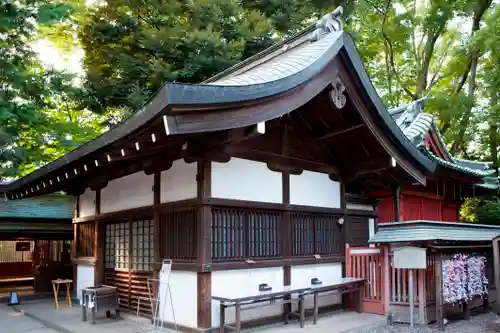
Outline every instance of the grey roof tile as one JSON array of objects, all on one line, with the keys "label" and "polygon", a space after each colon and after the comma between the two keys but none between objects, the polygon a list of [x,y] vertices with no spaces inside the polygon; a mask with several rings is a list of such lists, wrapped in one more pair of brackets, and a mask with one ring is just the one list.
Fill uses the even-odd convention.
[{"label": "grey roof tile", "polygon": [[500,236],[500,226],[476,225],[467,223],[423,221],[407,221],[409,222],[386,223],[380,224],[376,233],[370,238],[369,243],[396,243],[407,242],[430,241],[466,241],[471,242],[490,241],[499,236]]},{"label": "grey roof tile", "polygon": [[58,219],[71,219],[72,215],[74,198],[70,196],[58,195],[45,195],[47,196],[34,197],[26,199],[14,200],[0,200],[0,218],[4,219],[9,218],[35,218]]}]

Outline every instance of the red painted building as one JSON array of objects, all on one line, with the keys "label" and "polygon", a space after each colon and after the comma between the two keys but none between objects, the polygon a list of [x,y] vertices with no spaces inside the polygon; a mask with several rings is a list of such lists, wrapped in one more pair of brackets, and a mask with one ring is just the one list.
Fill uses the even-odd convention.
[{"label": "red painted building", "polygon": [[488,177],[495,173],[490,163],[464,160],[453,157],[447,149],[431,115],[423,112],[423,104],[426,99],[422,99],[405,106],[388,111],[397,124],[403,131],[408,139],[432,159],[436,161],[439,167],[435,175],[427,181],[425,187],[419,184],[403,185],[394,189],[388,189],[372,192],[370,195],[380,200],[378,207],[378,223],[399,221],[427,220],[432,221],[459,222],[459,211],[464,198],[474,196],[497,187],[496,179]]}]

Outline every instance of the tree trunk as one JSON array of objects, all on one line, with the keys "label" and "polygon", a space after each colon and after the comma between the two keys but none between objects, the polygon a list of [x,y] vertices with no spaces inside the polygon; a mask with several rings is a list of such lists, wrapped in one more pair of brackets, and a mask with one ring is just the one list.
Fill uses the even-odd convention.
[{"label": "tree trunk", "polygon": [[[469,76],[469,86],[471,82],[473,82],[472,89],[469,87],[469,97],[472,97],[475,89],[475,80],[477,68],[477,64],[480,52],[480,50],[472,49],[469,55],[469,59],[463,75],[458,85],[455,90],[455,95],[460,93]],[[478,0],[474,13],[471,34],[471,40],[480,27],[480,23],[484,14],[491,4],[493,0]],[[469,124],[470,117],[472,110],[472,108],[465,112],[460,122],[459,134],[452,146],[451,153],[458,151],[463,144],[466,126]],[[451,126],[450,120],[443,122],[440,129],[441,133],[444,135]],[[473,77],[472,81],[470,77]]]},{"label": "tree trunk", "polygon": [[[472,103],[471,107],[467,109],[463,115],[459,124],[459,133],[452,145],[450,152],[454,154],[462,148],[465,150],[465,134],[466,130],[469,125],[473,107],[474,107],[474,103]],[[474,94],[476,86],[476,77],[478,61],[480,53],[480,49],[472,48],[470,54],[470,71],[468,85],[468,97],[472,100],[474,100]],[[471,35],[472,39],[480,27],[480,23],[485,12],[491,4],[493,0],[483,0],[478,2],[478,4],[474,13]]]}]

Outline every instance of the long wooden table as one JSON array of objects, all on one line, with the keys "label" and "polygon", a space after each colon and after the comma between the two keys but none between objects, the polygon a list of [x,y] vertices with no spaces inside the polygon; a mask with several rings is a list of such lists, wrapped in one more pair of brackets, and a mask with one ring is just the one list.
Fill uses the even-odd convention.
[{"label": "long wooden table", "polygon": [[313,295],[313,324],[317,323],[319,315],[319,308],[318,304],[319,294],[327,292],[334,292],[340,294],[351,294],[351,302],[354,302],[354,309],[358,312],[362,312],[363,288],[367,280],[360,278],[343,278],[330,281],[325,281],[320,285],[312,285],[307,293]]},{"label": "long wooden table", "polygon": [[[225,292],[212,296],[212,299],[220,302],[220,325],[219,332],[223,333],[226,327],[232,329],[238,333],[241,331],[241,311],[244,309],[254,308],[251,304],[256,304],[269,303],[265,305],[275,304],[276,300],[282,300],[282,304],[292,303],[297,302],[299,306],[299,313],[285,313],[285,324],[291,316],[298,316],[300,323],[300,328],[304,327],[305,318],[304,297],[307,295],[312,295],[314,299],[314,308],[313,310],[314,324],[316,324],[318,319],[318,294],[326,292],[337,292],[340,294],[350,293],[358,295],[353,299],[357,304],[357,310],[360,311],[360,306],[362,299],[362,289],[366,279],[350,278],[343,278],[330,281],[325,281],[320,285],[305,285],[273,286],[273,290],[258,292],[260,291],[252,292],[245,290],[228,288]],[[235,326],[225,324],[225,310],[230,307],[235,307]]]}]

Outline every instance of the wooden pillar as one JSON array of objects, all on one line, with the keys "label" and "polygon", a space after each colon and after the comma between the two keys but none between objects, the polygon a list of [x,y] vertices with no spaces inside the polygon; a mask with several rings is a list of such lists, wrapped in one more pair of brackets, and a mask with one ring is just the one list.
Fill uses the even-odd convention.
[{"label": "wooden pillar", "polygon": [[[282,252],[285,259],[285,263],[283,267],[283,285],[291,285],[291,262],[292,252],[291,221],[291,215],[289,210],[285,210],[282,215],[281,228]],[[282,176],[282,192],[283,204],[287,206],[290,204],[290,174],[283,171]],[[287,316],[292,312],[291,303],[286,303],[283,308],[283,315]],[[289,300],[289,297],[285,298]]]},{"label": "wooden pillar", "polygon": [[383,290],[382,294],[384,305],[384,312],[386,316],[389,316],[391,311],[390,304],[390,292],[391,288],[390,283],[390,245],[386,245],[381,248],[383,255]]},{"label": "wooden pillar", "polygon": [[[160,264],[162,262],[160,246],[161,246],[160,238],[161,233],[160,228],[160,215],[159,211],[157,207],[161,202],[161,171],[154,172],[153,198],[154,207],[153,216],[153,262],[153,278],[157,279],[159,278]],[[153,290],[153,291],[156,296],[156,290]],[[156,287],[156,283],[152,284]]]},{"label": "wooden pillar", "polygon": [[444,313],[443,304],[442,279],[442,254],[439,252],[437,252],[435,258],[435,264],[434,268],[435,280],[436,304],[436,316],[437,328],[442,331],[444,330]]},{"label": "wooden pillar", "polygon": [[419,313],[419,319],[421,325],[427,325],[427,309],[426,284],[427,270],[425,269],[419,269],[418,271],[417,269],[418,279],[418,291]]},{"label": "wooden pillar", "polygon": [[[72,258],[76,258],[77,252],[76,253],[77,248],[78,226],[75,222],[74,220],[73,221],[73,225],[74,235],[72,247],[71,252],[71,256]],[[77,284],[78,275],[77,264],[73,263],[73,276],[72,295],[75,299],[76,298],[78,297],[77,292],[77,288],[76,284]],[[73,219],[76,219],[79,218],[80,214],[80,196],[77,196],[75,201],[75,205],[73,215]]]},{"label": "wooden pillar", "polygon": [[94,251],[93,251],[95,259],[94,278],[94,284],[99,285],[104,283],[104,229],[103,231],[104,225],[99,223],[99,217],[101,210],[101,189],[97,189],[95,199],[95,226]]},{"label": "wooden pillar", "polygon": [[198,300],[197,298],[198,316],[198,328],[203,331],[211,328],[212,307],[211,296],[211,226],[211,208],[207,203],[211,196],[211,162],[203,160],[198,162],[198,170],[197,174],[198,188],[197,194],[199,203],[198,208],[197,239],[197,265],[198,269],[197,276]]},{"label": "wooden pillar", "polygon": [[393,188],[393,192],[394,210],[394,218],[395,222],[399,222],[401,220],[400,201],[400,195],[401,189],[400,185],[397,185],[397,186]]},{"label": "wooden pillar", "polygon": [[500,235],[493,240],[493,253],[494,275],[494,281],[496,289],[496,313],[500,315]]}]

